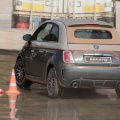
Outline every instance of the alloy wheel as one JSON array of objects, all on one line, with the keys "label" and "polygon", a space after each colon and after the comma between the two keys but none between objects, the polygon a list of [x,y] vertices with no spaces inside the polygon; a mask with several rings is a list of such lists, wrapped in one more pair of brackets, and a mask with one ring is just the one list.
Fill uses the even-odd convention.
[{"label": "alloy wheel", "polygon": [[18,81],[16,81],[18,85],[22,85],[24,83],[24,79],[25,75],[23,62],[19,60],[19,62],[18,60],[15,66],[15,70],[16,80]]},{"label": "alloy wheel", "polygon": [[55,73],[55,69],[53,68],[52,67],[49,71],[47,79],[47,87],[48,95],[52,98],[57,98],[59,95],[60,91],[60,87],[58,83],[57,77]]}]

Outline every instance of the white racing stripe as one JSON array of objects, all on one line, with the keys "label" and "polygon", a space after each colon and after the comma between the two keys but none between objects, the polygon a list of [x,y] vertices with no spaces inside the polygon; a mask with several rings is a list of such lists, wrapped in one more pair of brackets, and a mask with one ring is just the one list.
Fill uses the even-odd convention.
[{"label": "white racing stripe", "polygon": [[16,83],[10,83],[9,86],[16,86]]},{"label": "white racing stripe", "polygon": [[10,103],[15,103],[17,101],[15,100],[9,100]]},{"label": "white racing stripe", "polygon": [[13,71],[11,75],[15,75],[15,73]]}]

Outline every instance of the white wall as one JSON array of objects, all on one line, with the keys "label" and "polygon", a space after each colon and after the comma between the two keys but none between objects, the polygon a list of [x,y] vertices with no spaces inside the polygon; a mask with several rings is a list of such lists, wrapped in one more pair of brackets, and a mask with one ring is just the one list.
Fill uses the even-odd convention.
[{"label": "white wall", "polygon": [[116,29],[120,37],[120,2],[117,1],[116,4]]}]

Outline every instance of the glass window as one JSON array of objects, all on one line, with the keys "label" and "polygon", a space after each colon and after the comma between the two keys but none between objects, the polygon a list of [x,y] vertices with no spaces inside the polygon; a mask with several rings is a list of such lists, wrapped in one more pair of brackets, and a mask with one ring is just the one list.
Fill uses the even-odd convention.
[{"label": "glass window", "polygon": [[50,37],[50,41],[56,41],[57,42],[59,38],[59,29],[57,25],[54,25],[51,31]]},{"label": "glass window", "polygon": [[82,29],[80,30],[75,30],[74,34],[76,38],[90,39],[112,39],[112,35],[109,31],[105,30],[96,30],[88,29],[90,30],[86,29]]},{"label": "glass window", "polygon": [[43,25],[43,26],[40,30],[37,35],[36,40],[41,41],[49,41],[50,37],[50,32],[53,25],[54,24],[45,24],[47,25]]}]

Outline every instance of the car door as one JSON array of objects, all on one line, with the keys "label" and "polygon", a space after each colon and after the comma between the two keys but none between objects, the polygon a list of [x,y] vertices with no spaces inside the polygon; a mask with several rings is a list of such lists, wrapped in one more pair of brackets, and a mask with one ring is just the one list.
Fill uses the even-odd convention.
[{"label": "car door", "polygon": [[35,76],[36,71],[37,72],[36,68],[37,64],[35,62],[36,57],[37,53],[37,47],[38,47],[42,44],[40,44],[35,40],[31,40],[33,41],[30,41],[25,49],[24,55],[25,59],[26,73],[28,74],[26,75]]},{"label": "car door", "polygon": [[47,66],[49,63],[53,55],[54,56],[56,54],[57,50],[58,49],[56,49],[58,45],[59,35],[59,28],[55,23],[52,28],[49,36],[49,40],[47,42],[43,42],[42,45],[44,53],[42,56],[41,62],[42,72],[41,70],[42,74],[41,78],[44,82],[45,79]]},{"label": "car door", "polygon": [[32,48],[30,44],[29,43],[25,43],[27,44],[26,47],[25,49],[24,47],[24,55],[23,56],[25,60],[25,62],[26,74],[31,75],[32,71],[32,66],[31,68],[32,62],[32,56],[31,52]]},{"label": "car door", "polygon": [[32,62],[32,66],[31,64],[32,70],[33,68],[32,75],[33,75],[40,78],[41,81],[41,73],[42,75],[41,69],[42,71],[41,63],[43,55],[44,54],[45,54],[44,48],[42,44],[45,42],[47,42],[49,39],[50,32],[53,25],[52,23],[46,23],[44,24],[39,28],[38,29],[33,35],[33,39],[36,39],[32,42],[32,46],[34,46],[34,49],[32,49],[32,58],[33,56]]}]

